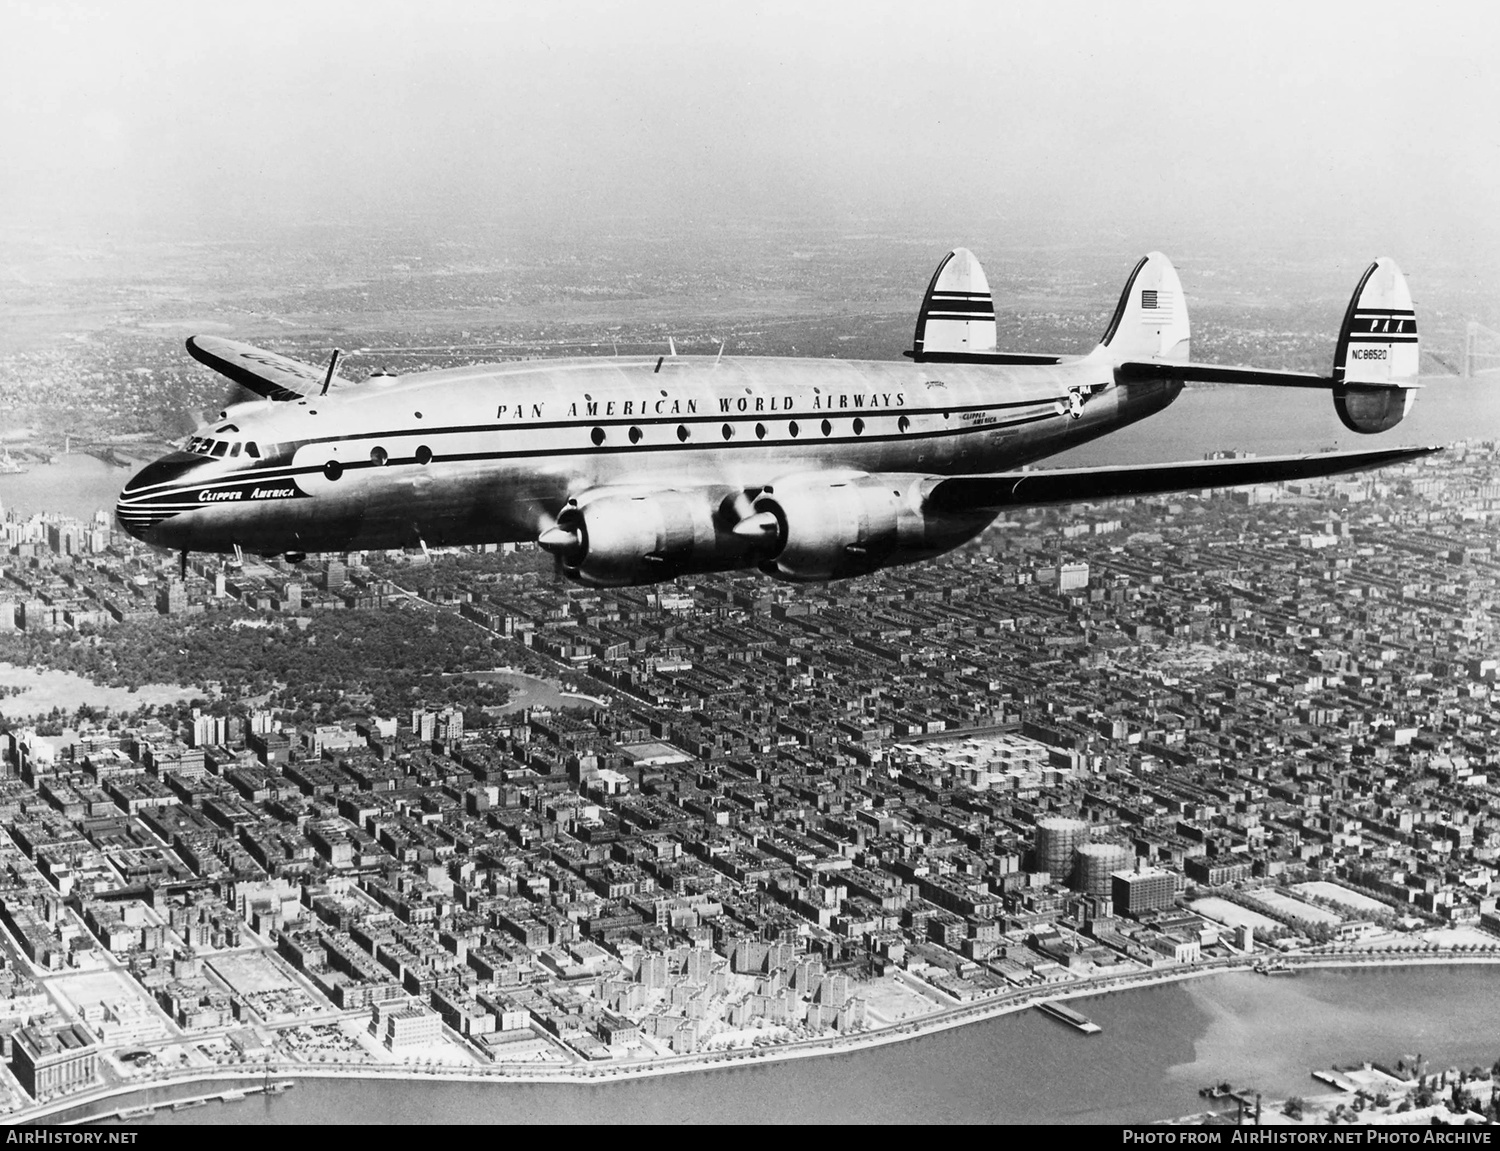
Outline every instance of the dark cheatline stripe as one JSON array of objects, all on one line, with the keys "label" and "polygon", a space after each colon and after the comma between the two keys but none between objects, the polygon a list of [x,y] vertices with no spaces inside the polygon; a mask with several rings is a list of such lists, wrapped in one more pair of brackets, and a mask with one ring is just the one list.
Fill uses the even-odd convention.
[{"label": "dark cheatline stripe", "polygon": [[950,313],[933,311],[925,317],[927,321],[974,322],[988,320],[993,321],[995,317],[993,312],[985,313]]},{"label": "dark cheatline stripe", "polygon": [[929,315],[939,311],[960,312],[985,312],[993,314],[994,309],[993,302],[988,297],[971,299],[945,299],[934,297],[929,306],[928,311]]},{"label": "dark cheatline stripe", "polygon": [[1420,337],[1416,334],[1405,334],[1374,332],[1364,332],[1354,331],[1349,333],[1349,344],[1418,344]]},{"label": "dark cheatline stripe", "polygon": [[1415,317],[1414,309],[1386,309],[1358,306],[1355,311],[1356,318],[1382,317]]}]

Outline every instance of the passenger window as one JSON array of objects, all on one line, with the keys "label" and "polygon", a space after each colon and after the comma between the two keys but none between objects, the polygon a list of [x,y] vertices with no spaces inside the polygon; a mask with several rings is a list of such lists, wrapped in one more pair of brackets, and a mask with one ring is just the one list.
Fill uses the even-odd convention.
[{"label": "passenger window", "polygon": [[210,455],[216,458],[222,458],[226,454],[228,446],[225,441],[214,441]]}]

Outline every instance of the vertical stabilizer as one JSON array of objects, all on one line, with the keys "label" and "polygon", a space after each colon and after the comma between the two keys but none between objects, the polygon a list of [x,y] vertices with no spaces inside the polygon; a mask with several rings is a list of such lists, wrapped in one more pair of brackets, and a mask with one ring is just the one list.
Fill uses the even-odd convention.
[{"label": "vertical stabilizer", "polygon": [[925,354],[986,353],[995,351],[997,339],[994,305],[987,280],[980,264],[970,251],[959,247],[948,254],[938,266],[923,301],[917,322],[913,347],[914,357],[920,360]]},{"label": "vertical stabilizer", "polygon": [[1336,383],[1400,386],[1415,384],[1418,376],[1419,342],[1412,298],[1404,276],[1392,259],[1382,257],[1370,265],[1358,285],[1347,309],[1335,356],[1334,379]]},{"label": "vertical stabilizer", "polygon": [[1345,315],[1335,353],[1333,371],[1335,408],[1342,422],[1352,430],[1368,434],[1390,429],[1408,413],[1415,398],[1420,350],[1413,301],[1405,278],[1394,261],[1384,256],[1370,265],[1357,285]]},{"label": "vertical stabilizer", "polygon": [[1159,252],[1152,252],[1141,260],[1131,273],[1110,323],[1094,355],[1104,355],[1114,362],[1136,361],[1187,362],[1190,351],[1190,329],[1187,306],[1178,275],[1169,259]]}]

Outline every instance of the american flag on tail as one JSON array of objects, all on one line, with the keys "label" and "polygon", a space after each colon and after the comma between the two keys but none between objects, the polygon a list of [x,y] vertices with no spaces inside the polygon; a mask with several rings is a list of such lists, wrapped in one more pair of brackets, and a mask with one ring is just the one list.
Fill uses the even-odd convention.
[{"label": "american flag on tail", "polygon": [[1162,298],[1157,289],[1142,289],[1140,295],[1140,305],[1142,312],[1142,322],[1152,326],[1160,326],[1171,322],[1172,316],[1171,297]]}]

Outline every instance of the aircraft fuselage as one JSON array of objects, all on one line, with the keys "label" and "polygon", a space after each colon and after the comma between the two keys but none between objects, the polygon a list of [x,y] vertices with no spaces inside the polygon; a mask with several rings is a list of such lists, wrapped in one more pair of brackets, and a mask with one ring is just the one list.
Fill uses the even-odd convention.
[{"label": "aircraft fuselage", "polygon": [[953,475],[1017,468],[1162,410],[1180,393],[1181,383],[1152,379],[1116,383],[1110,364],[1083,360],[1049,366],[752,358],[651,357],[520,362],[373,379],[287,404],[261,400],[235,406],[189,441],[196,450],[174,453],[142,469],[122,491],[116,514],[124,529],[153,545],[191,551],[309,552],[536,540],[571,497],[594,490],[716,488],[751,493],[804,470]]}]

